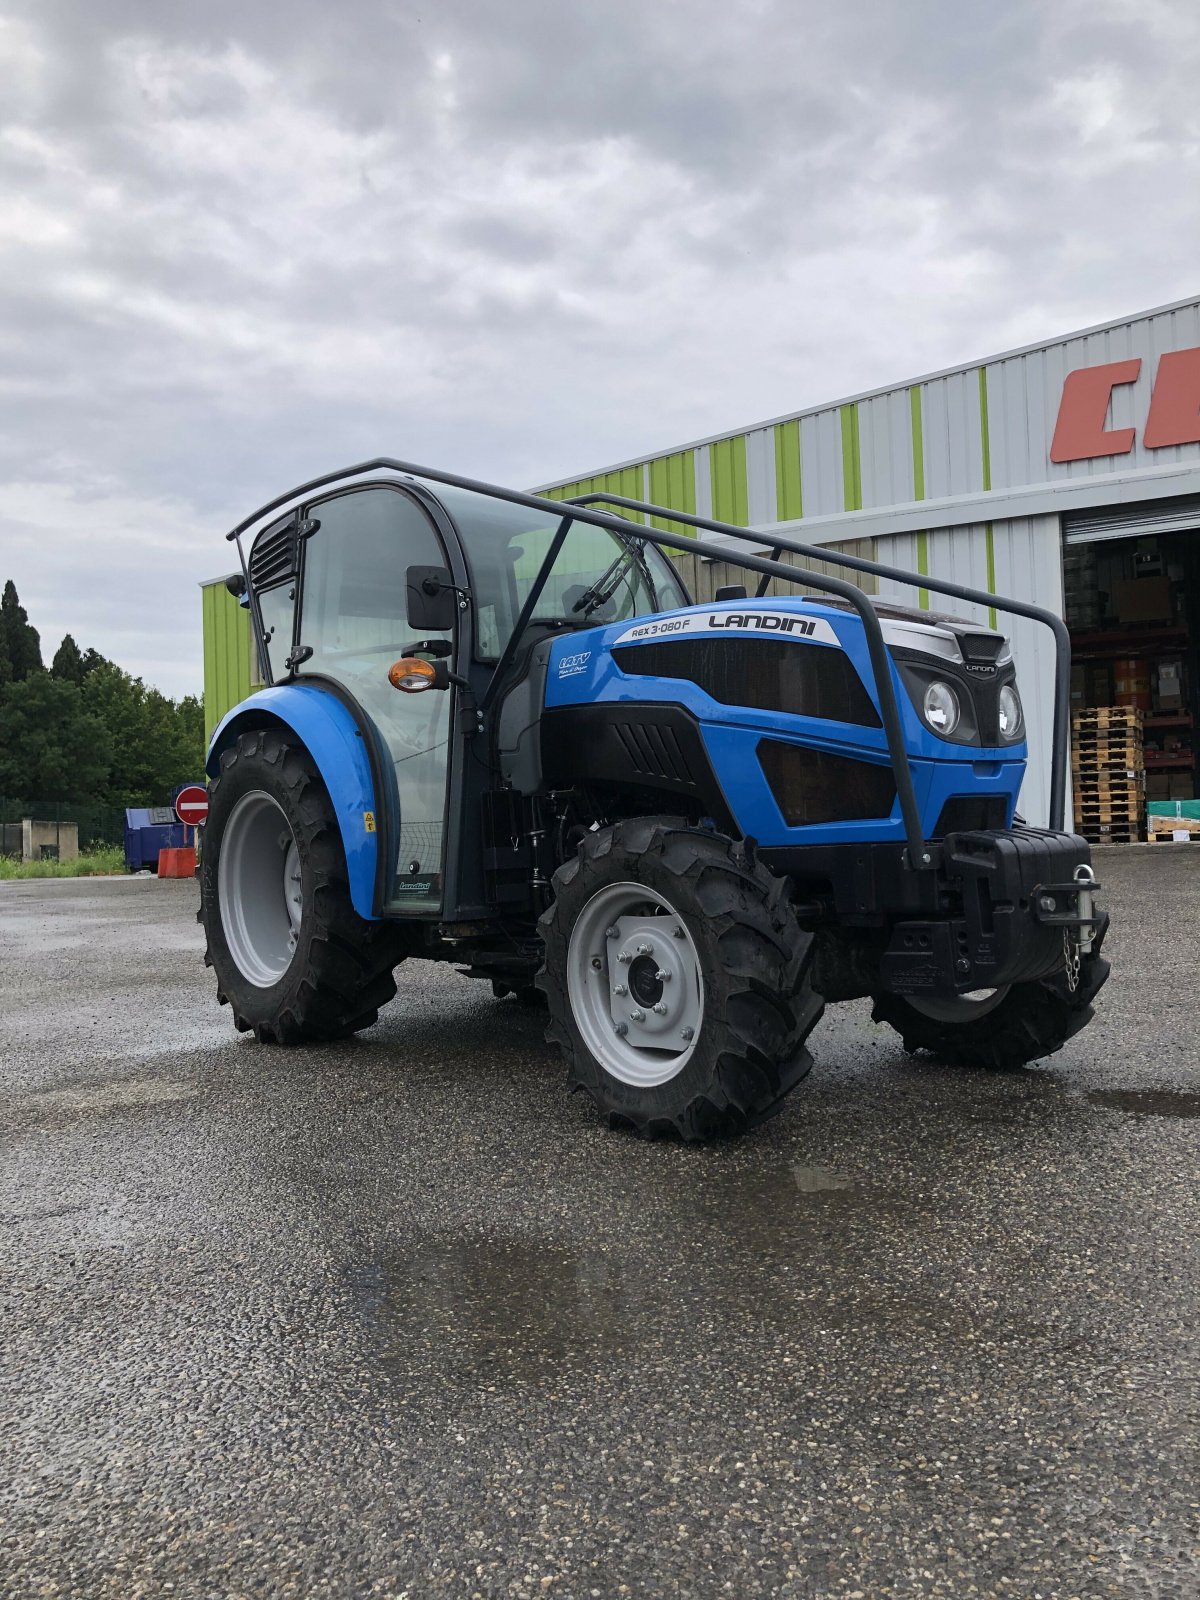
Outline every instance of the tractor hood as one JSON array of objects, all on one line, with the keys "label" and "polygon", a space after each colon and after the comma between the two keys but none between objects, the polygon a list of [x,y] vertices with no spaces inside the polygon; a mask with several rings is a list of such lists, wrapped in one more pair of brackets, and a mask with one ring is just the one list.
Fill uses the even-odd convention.
[{"label": "tractor hood", "polygon": [[[560,635],[544,644],[544,710],[541,739],[550,785],[605,782],[608,774],[693,797],[696,808],[765,842],[903,837],[892,766],[866,634],[858,614],[850,608],[799,597],[715,602]],[[1003,635],[961,619],[878,607],[907,751],[928,839],[951,826],[1008,826],[1023,777],[1026,749],[1011,652]],[[836,828],[817,834],[808,817]]]}]

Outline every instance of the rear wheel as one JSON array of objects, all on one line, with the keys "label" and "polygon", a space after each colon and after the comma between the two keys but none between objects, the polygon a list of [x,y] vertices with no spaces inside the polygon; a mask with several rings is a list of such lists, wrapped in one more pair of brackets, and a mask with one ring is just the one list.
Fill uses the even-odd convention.
[{"label": "rear wheel", "polygon": [[393,967],[401,958],[394,927],[361,919],[352,907],[340,831],[328,793],[308,752],[279,731],[267,730],[240,735],[234,747],[222,754],[219,777],[212,783],[201,870],[201,916],[207,936],[206,964],[215,969],[220,1003],[230,1003],[238,1030],[253,1031],[260,1042],[288,1045],[341,1038],[371,1025],[395,991]]},{"label": "rear wheel", "polygon": [[1074,988],[1068,971],[1059,972],[1042,979],[962,996],[925,1000],[885,993],[874,998],[873,1021],[890,1024],[902,1037],[906,1051],[923,1050],[951,1064],[978,1068],[1013,1069],[1052,1055],[1087,1025],[1094,1015],[1093,1000],[1109,975],[1109,965],[1099,954],[1109,919],[1101,917],[1092,950],[1081,959]]},{"label": "rear wheel", "polygon": [[778,1110],[784,1096],[812,1067],[805,1041],[824,1008],[810,981],[812,941],[792,916],[785,885],[732,841],[669,817],[626,821],[585,836],[576,858],[555,873],[555,903],[541,920],[546,960],[537,980],[552,1014],[547,1036],[567,1057],[570,1087],[585,1090],[613,1125],[628,1125],[644,1137],[671,1133],[692,1142],[752,1127]]}]

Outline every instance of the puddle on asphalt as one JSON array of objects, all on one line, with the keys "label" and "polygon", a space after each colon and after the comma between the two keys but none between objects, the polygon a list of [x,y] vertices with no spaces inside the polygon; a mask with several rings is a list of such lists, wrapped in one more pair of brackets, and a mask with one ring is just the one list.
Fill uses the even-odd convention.
[{"label": "puddle on asphalt", "polygon": [[853,1180],[848,1176],[814,1166],[804,1166],[796,1164],[791,1167],[791,1175],[796,1190],[802,1195],[812,1195],[853,1190]]},{"label": "puddle on asphalt", "polygon": [[1097,1090],[1089,1092],[1086,1097],[1090,1104],[1106,1109],[1120,1111],[1133,1115],[1178,1119],[1200,1118],[1200,1091],[1160,1090]]},{"label": "puddle on asphalt", "polygon": [[554,1374],[574,1357],[634,1348],[654,1297],[653,1276],[637,1262],[596,1253],[578,1253],[541,1242],[433,1239],[394,1253],[356,1273],[354,1288],[361,1314],[378,1341],[385,1366],[396,1373],[432,1364],[482,1384],[535,1381]]},{"label": "puddle on asphalt", "polygon": [[572,1249],[550,1241],[428,1237],[392,1251],[354,1273],[350,1282],[359,1312],[374,1341],[382,1367],[395,1377],[432,1366],[487,1389],[512,1383],[548,1381],[565,1367],[636,1355],[679,1311],[681,1300],[697,1295],[706,1314],[743,1316],[750,1280],[763,1276],[773,1285],[767,1300],[777,1298],[781,1259],[796,1267],[797,1224],[823,1216],[822,1234],[843,1206],[876,1205],[844,1174],[815,1165],[788,1164],[767,1172],[731,1173],[697,1187],[692,1206],[692,1230],[687,1246],[668,1266],[626,1250]]},{"label": "puddle on asphalt", "polygon": [[86,1115],[165,1104],[193,1098],[197,1092],[194,1084],[152,1078],[117,1081],[34,1092],[13,1097],[4,1114],[8,1118],[32,1115],[63,1114]]}]

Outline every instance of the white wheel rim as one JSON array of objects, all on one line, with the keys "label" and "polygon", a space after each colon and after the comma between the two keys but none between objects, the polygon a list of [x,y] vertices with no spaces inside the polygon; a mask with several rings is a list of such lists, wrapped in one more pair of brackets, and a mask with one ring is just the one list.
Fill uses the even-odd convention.
[{"label": "white wheel rim", "polygon": [[917,997],[910,995],[905,997],[913,1009],[932,1020],[952,1024],[965,1024],[980,1019],[996,1009],[1009,993],[1010,985],[1003,985],[997,988],[972,991],[961,995],[942,997]]},{"label": "white wheel rim", "polygon": [[218,891],[222,929],[228,949],[241,975],[256,988],[271,988],[284,976],[295,954],[303,913],[303,890],[298,848],[290,824],[278,803],[264,791],[252,791],[237,801],[222,832],[218,865]]},{"label": "white wheel rim", "polygon": [[704,1014],[704,987],[697,948],[683,920],[663,896],[637,883],[611,884],[593,896],[577,918],[569,936],[567,958],[568,997],[575,1024],[588,1050],[611,1077],[636,1088],[654,1088],[673,1080],[687,1064],[699,1040]]}]

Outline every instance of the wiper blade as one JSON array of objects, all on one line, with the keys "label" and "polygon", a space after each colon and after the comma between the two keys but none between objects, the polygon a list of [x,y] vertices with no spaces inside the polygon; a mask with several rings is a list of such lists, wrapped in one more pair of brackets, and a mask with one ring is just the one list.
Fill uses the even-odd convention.
[{"label": "wiper blade", "polygon": [[595,581],[573,605],[572,611],[587,616],[611,599],[629,568],[637,562],[636,546],[631,542],[626,542],[622,536],[618,535],[625,547],[601,577]]}]

